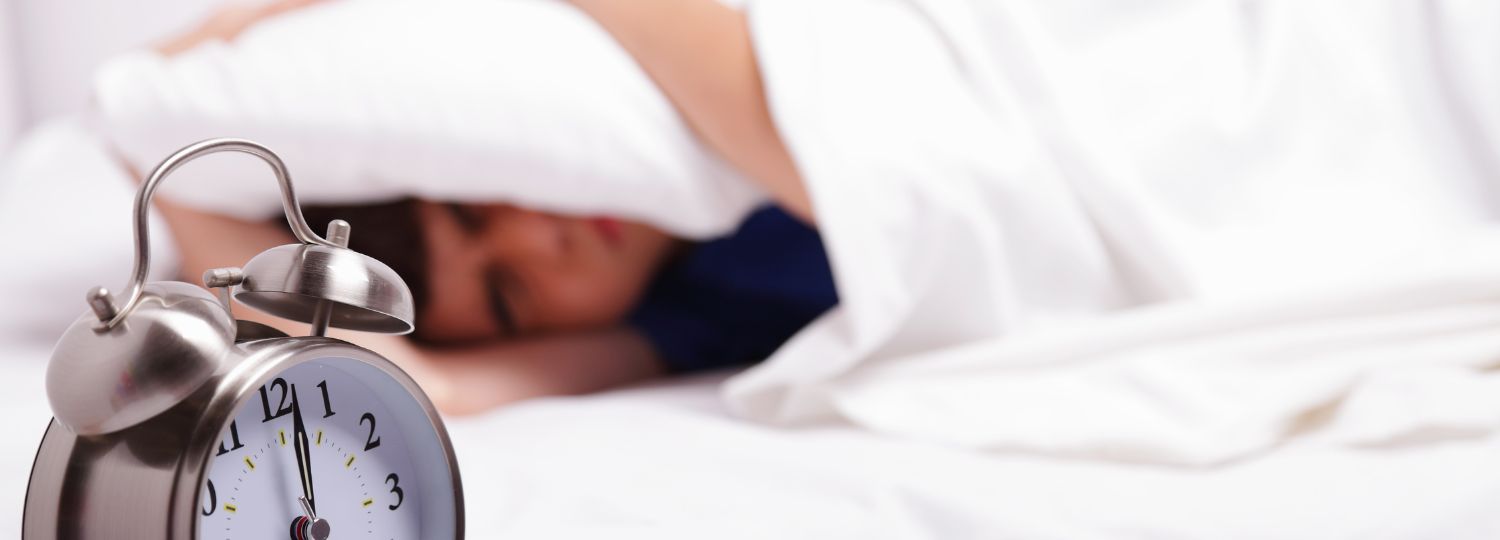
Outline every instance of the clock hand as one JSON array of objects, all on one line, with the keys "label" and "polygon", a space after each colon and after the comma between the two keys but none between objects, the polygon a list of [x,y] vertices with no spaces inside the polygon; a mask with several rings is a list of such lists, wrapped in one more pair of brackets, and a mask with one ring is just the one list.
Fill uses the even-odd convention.
[{"label": "clock hand", "polygon": [[306,515],[295,518],[292,523],[291,534],[292,540],[327,540],[332,529],[326,520],[318,518],[305,497],[299,497],[299,501]]},{"label": "clock hand", "polygon": [[309,512],[309,518],[316,509],[310,454],[305,427],[301,413],[295,385],[290,385],[290,391],[292,395],[292,405],[294,440],[294,450],[303,491],[303,495]]},{"label": "clock hand", "polygon": [[317,520],[316,514],[311,507],[309,501],[304,497],[299,497],[298,500],[304,511],[307,517],[313,520]]}]

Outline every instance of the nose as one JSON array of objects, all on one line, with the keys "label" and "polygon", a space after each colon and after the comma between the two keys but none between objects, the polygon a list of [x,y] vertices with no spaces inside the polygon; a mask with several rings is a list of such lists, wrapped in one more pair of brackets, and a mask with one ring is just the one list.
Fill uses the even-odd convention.
[{"label": "nose", "polygon": [[541,264],[560,261],[566,256],[567,243],[561,218],[539,212],[511,207],[501,207],[494,210],[490,217],[491,225],[487,243],[495,255],[508,259],[515,258]]}]

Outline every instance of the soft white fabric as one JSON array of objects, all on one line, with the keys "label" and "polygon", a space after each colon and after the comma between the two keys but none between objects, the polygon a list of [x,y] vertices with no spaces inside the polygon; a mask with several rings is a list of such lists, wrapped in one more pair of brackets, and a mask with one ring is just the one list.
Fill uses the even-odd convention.
[{"label": "soft white fabric", "polygon": [[1485,435],[1500,427],[1500,228],[1495,227],[1500,75],[1489,53],[1500,49],[1500,5],[1468,2],[1183,3],[999,2],[976,0],[759,0],[747,4],[774,117],[809,186],[840,288],[842,306],[726,390],[734,409],[751,418],[788,424],[840,417],[877,430],[971,446],[1096,458],[1198,464],[1243,458],[1308,432],[1342,444],[1404,444]]},{"label": "soft white fabric", "polygon": [[[1091,539],[1164,538],[1356,540],[1492,539],[1500,535],[1500,514],[1493,510],[1500,493],[1500,437],[1394,449],[1334,449],[1299,443],[1245,463],[1213,469],[1174,468],[992,453],[902,441],[850,428],[776,430],[730,417],[716,396],[716,379],[697,379],[588,397],[541,400],[480,416],[447,420],[463,476],[468,538],[699,540],[801,538],[863,540],[1041,538]],[[12,391],[0,405],[0,428],[8,435],[0,445],[0,503],[0,530],[19,531],[31,463],[49,416],[41,382],[48,349],[0,339],[0,378],[12,382]]]},{"label": "soft white fabric", "polygon": [[[1192,426],[1198,411],[1222,412],[1224,408],[1200,406],[1244,380],[1248,393],[1277,387],[1278,381],[1315,389],[1322,374],[1301,371],[1304,352],[1289,356],[1255,353],[1279,342],[1313,349],[1326,345],[1334,361],[1348,361],[1368,375],[1344,402],[1341,447],[1331,447],[1316,440],[1323,430],[1229,464],[1199,468],[1100,462],[1021,453],[974,451],[960,445],[928,445],[841,427],[772,429],[730,418],[717,399],[713,380],[684,381],[676,386],[543,401],[449,423],[464,474],[470,538],[1307,538],[1320,539],[1488,539],[1500,536],[1500,440],[1459,431],[1438,432],[1445,440],[1433,442],[1433,412],[1464,403],[1449,394],[1484,389],[1475,373],[1462,367],[1470,348],[1488,348],[1493,271],[1413,272],[1426,279],[1299,299],[1295,293],[1240,302],[1234,309],[1196,298],[1099,323],[950,348],[951,362],[936,354],[920,362],[888,361],[821,385],[838,391],[846,411],[870,413],[860,421],[890,424],[927,418],[940,428],[921,432],[905,424],[899,431],[944,439],[1028,411],[1045,425],[1024,428],[1044,430],[1091,415],[1102,424],[1119,403],[1149,404],[1146,392],[1097,392],[1137,382],[1165,382],[1168,409],[1140,416],[1142,429],[1164,425],[1167,411]],[[4,174],[28,187],[0,192],[5,253],[26,255],[0,259],[0,298],[12,304],[0,313],[0,380],[11,381],[11,393],[0,403],[0,430],[12,435],[0,444],[0,530],[19,529],[27,474],[48,415],[41,383],[50,343],[83,307],[79,296],[89,286],[123,279],[128,271],[130,189],[116,189],[124,179],[108,167],[106,148],[78,123],[55,124],[29,136]],[[991,389],[990,397],[1052,376],[1065,387],[1074,372],[1077,392],[1010,409],[940,409],[972,400],[971,389]],[[1082,370],[1071,372],[1055,352],[1161,347],[1177,352],[1156,366],[1074,353],[1075,366],[1093,365],[1104,374],[1093,378]],[[1432,344],[1438,370],[1388,355],[1402,365],[1371,368],[1358,349],[1342,360],[1332,356],[1347,344],[1413,350]],[[1188,371],[1182,381],[1151,367],[1192,367],[1195,347],[1231,354],[1221,383],[1195,396],[1206,370]],[[1428,259],[1436,268],[1463,254],[1431,246]],[[1347,443],[1404,431],[1412,436],[1351,448]],[[1259,267],[1282,264],[1289,272],[1299,261],[1242,259]],[[1078,410],[1050,419],[1047,406],[1063,404]],[[1337,250],[1364,237],[1336,238],[1322,247]],[[829,329],[807,333],[834,344],[840,336]],[[51,234],[22,234],[38,231],[33,218],[52,224]],[[969,398],[946,402],[946,388]],[[1272,276],[1245,285],[1271,288]],[[1301,256],[1331,257],[1311,248]]]},{"label": "soft white fabric", "polygon": [[[726,398],[737,413],[774,424],[842,420],[890,433],[967,445],[1104,459],[1204,465],[1245,458],[1309,433],[1335,444],[1398,445],[1486,435],[1500,426],[1494,332],[1500,251],[1495,227],[1500,71],[1486,52],[1500,49],[1495,3],[1324,2],[1311,5],[1252,3],[995,2],[980,0],[757,0],[746,4],[774,117],[810,189],[838,282],[842,305],[799,335],[770,361],[727,384]],[[99,99],[111,137],[141,166],[184,142],[210,134],[256,137],[287,153],[309,199],[349,200],[403,193],[456,198],[500,198],[549,209],[640,217],[690,236],[722,232],[758,198],[704,151],[632,63],[579,15],[552,2],[448,2],[420,4],[338,3],[261,27],[234,45],[210,47],[170,61],[143,55],[120,61],[101,77]],[[190,202],[222,209],[275,208],[257,168],[226,164],[211,179],[178,180]],[[420,49],[388,35],[425,39]]]},{"label": "soft white fabric", "polygon": [[1500,486],[1500,438],[1494,437],[1377,451],[1294,443],[1271,455],[1225,467],[1202,469],[1084,461],[913,443],[844,427],[784,430],[738,421],[726,414],[707,381],[576,399],[545,400],[451,424],[464,468],[473,537],[482,538],[803,539],[1111,539],[1211,538],[1216,539],[1491,538],[1500,532],[1500,514],[1493,511]]},{"label": "soft white fabric", "polygon": [[[11,39],[0,40],[0,162],[4,159],[23,124],[24,116],[21,106],[21,71],[17,64],[16,43]],[[15,26],[12,20],[12,15],[8,9],[0,9],[0,32],[8,36],[15,35]]]},{"label": "soft white fabric", "polygon": [[[332,2],[265,21],[229,43],[210,43],[171,59],[143,51],[107,63],[97,78],[95,93],[106,134],[136,168],[147,170],[173,151],[199,139],[230,136],[251,139],[275,149],[291,169],[302,197],[309,202],[371,201],[399,196],[504,200],[530,207],[579,214],[603,213],[649,221],[685,237],[712,236],[729,230],[764,197],[700,144],[637,64],[594,22],[564,3],[545,0],[440,0],[417,2],[368,0]],[[247,156],[215,156],[189,164],[163,188],[163,194],[200,207],[240,216],[263,217],[279,211],[278,194],[262,166]]]},{"label": "soft white fabric", "polygon": [[[117,165],[104,142],[83,119],[69,117],[52,120],[35,128],[17,144],[14,153],[0,168],[0,261],[0,297],[6,307],[0,310],[0,341],[18,337],[41,337],[48,346],[75,318],[89,311],[83,296],[91,287],[104,286],[113,291],[122,291],[133,265],[133,202],[137,185]],[[154,216],[150,219],[152,264],[150,280],[172,279],[176,272],[177,258],[164,223]]]}]

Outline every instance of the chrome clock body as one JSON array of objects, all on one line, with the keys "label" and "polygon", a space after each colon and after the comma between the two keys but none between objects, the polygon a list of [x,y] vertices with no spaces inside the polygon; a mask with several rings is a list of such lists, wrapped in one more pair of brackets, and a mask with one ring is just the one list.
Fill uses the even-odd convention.
[{"label": "chrome clock body", "polygon": [[[267,147],[240,139],[214,139],[192,144],[168,157],[145,179],[135,201],[135,265],[126,289],[119,297],[98,286],[87,293],[89,309],[59,340],[48,366],[46,384],[53,415],[34,462],[24,510],[22,537],[29,540],[171,540],[273,538],[309,539],[394,538],[417,540],[460,539],[464,531],[462,488],[452,446],[438,413],[416,383],[394,364],[374,352],[323,335],[329,327],[400,335],[414,330],[414,305],[409,288],[388,266],[348,248],[350,225],[340,220],[330,222],[326,239],[315,234],[304,220],[285,165]],[[280,185],[284,211],[298,243],[269,249],[240,267],[209,270],[202,278],[211,292],[180,282],[145,283],[149,268],[148,208],[155,190],[171,172],[196,157],[226,151],[251,154],[267,162]],[[232,296],[251,308],[309,325],[311,336],[291,337],[268,326],[234,319]],[[310,423],[318,438],[310,441],[306,410],[320,408],[327,413]],[[335,418],[335,403],[346,415]],[[377,437],[377,418],[384,427]]]},{"label": "chrome clock body", "polygon": [[[124,430],[100,436],[79,436],[55,421],[50,425],[39,449],[28,489],[22,537],[26,539],[154,539],[177,540],[217,537],[197,534],[205,496],[203,488],[208,467],[222,441],[220,434],[243,406],[259,407],[259,388],[293,367],[323,358],[346,358],[380,373],[405,392],[398,398],[411,400],[424,415],[429,433],[410,433],[411,424],[381,432],[381,437],[405,436],[411,444],[438,444],[443,462],[416,464],[427,470],[420,482],[414,478],[402,483],[407,499],[422,501],[423,539],[464,537],[462,487],[457,463],[441,419],[415,383],[393,363],[369,351],[329,337],[282,337],[236,343],[232,368],[215,375],[212,381],[162,415]],[[332,538],[387,538],[367,535],[364,530],[335,522]],[[305,401],[316,403],[316,397],[304,396]]]}]

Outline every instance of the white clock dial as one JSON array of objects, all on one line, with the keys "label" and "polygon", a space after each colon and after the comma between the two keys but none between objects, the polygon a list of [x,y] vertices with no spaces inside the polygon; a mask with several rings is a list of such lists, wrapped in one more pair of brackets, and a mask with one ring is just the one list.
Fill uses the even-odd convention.
[{"label": "white clock dial", "polygon": [[[374,366],[346,358],[322,358],[294,366],[276,375],[245,400],[223,431],[200,493],[199,539],[255,539],[296,538],[297,519],[307,514],[299,500],[310,490],[309,507],[331,529],[329,539],[414,539],[453,538],[452,509],[456,501],[445,452],[423,407],[398,384]],[[299,467],[298,434],[306,434],[306,467]],[[303,471],[308,475],[308,488],[304,488]]]}]

